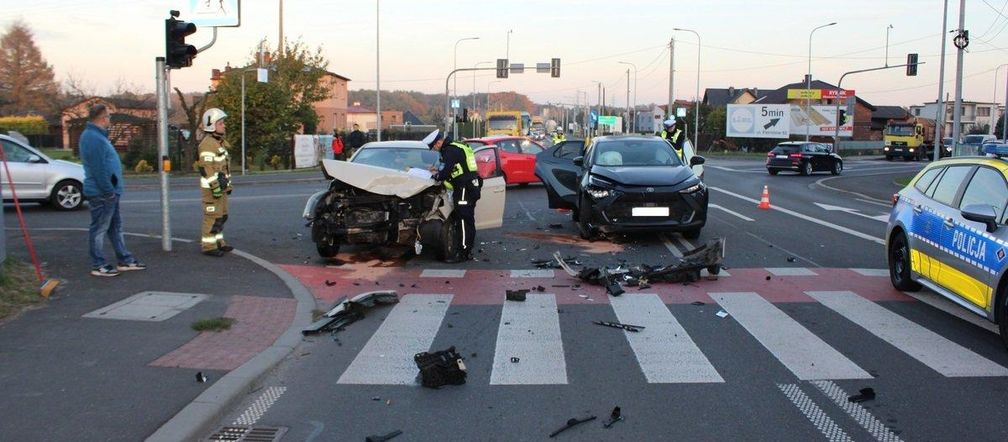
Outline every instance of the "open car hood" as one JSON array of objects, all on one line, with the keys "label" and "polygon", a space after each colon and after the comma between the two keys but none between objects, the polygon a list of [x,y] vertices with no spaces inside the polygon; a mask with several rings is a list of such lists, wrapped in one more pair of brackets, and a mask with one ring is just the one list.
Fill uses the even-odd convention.
[{"label": "open car hood", "polygon": [[351,186],[376,194],[409,198],[437,184],[434,180],[411,175],[407,172],[338,160],[323,159],[322,163],[326,173],[335,179]]}]

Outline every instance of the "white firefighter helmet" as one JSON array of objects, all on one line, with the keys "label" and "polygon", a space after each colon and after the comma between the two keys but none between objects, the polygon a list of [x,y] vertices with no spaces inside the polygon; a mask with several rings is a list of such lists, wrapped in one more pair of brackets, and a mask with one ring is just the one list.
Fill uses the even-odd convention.
[{"label": "white firefighter helmet", "polygon": [[210,108],[205,111],[201,120],[202,127],[205,132],[215,132],[215,126],[217,122],[227,117],[227,114],[219,108]]}]

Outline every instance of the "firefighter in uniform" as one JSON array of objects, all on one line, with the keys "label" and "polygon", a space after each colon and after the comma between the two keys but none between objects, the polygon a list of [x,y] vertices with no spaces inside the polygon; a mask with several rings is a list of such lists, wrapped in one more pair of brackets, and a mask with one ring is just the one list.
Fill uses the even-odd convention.
[{"label": "firefighter in uniform", "polygon": [[678,123],[677,119],[670,119],[663,121],[664,129],[661,133],[661,137],[670,143],[679,156],[681,160],[685,162],[685,155],[683,150],[685,138],[683,131],[679,128],[683,125]]},{"label": "firefighter in uniform", "polygon": [[477,165],[473,151],[467,144],[446,139],[442,132],[436,130],[422,140],[432,149],[440,152],[443,164],[443,168],[435,173],[433,178],[437,181],[441,181],[447,189],[451,190],[454,210],[460,223],[460,230],[462,242],[460,252],[455,256],[446,256],[446,262],[453,263],[472,260],[472,251],[475,239],[475,209],[483,182],[477,171]]},{"label": "firefighter in uniform", "polygon": [[204,113],[201,122],[205,135],[199,146],[197,166],[201,175],[201,192],[203,207],[203,217],[201,233],[201,243],[202,253],[211,256],[220,257],[234,249],[224,241],[223,227],[228,218],[228,196],[232,191],[228,149],[231,145],[224,139],[226,114],[218,108],[211,108]]}]

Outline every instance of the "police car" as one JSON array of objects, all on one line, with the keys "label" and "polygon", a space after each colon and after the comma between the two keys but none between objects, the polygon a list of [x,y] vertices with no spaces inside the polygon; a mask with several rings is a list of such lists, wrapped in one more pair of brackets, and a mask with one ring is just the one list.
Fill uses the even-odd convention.
[{"label": "police car", "polygon": [[918,173],[905,189],[893,195],[893,209],[888,223],[886,241],[889,271],[892,285],[900,291],[915,291],[925,286],[965,308],[998,324],[1003,341],[1008,345],[1008,234],[1006,211],[1008,204],[1008,144],[987,144],[983,149],[987,156],[962,157],[935,162]]}]

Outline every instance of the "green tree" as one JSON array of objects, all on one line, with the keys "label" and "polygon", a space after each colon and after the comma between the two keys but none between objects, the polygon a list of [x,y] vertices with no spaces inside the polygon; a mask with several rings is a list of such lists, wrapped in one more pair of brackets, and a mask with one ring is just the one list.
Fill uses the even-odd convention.
[{"label": "green tree", "polygon": [[968,135],[982,135],[990,133],[990,126],[987,124],[975,124],[970,126],[967,132]]},{"label": "green tree", "polygon": [[53,67],[47,64],[35,42],[30,28],[23,22],[15,21],[0,39],[0,115],[36,113],[45,114],[53,110],[59,90],[58,84],[54,81]]},{"label": "green tree", "polygon": [[998,119],[995,128],[995,136],[1001,138],[1004,132],[1003,133],[1004,123],[1004,117],[1002,116],[1003,117]]},{"label": "green tree", "polygon": [[[326,73],[328,62],[322,54],[321,48],[309,49],[300,41],[287,42],[282,54],[272,53],[268,83],[258,83],[253,73],[245,73],[246,69],[255,68],[255,64],[251,61],[244,67],[230,70],[224,73],[215,93],[209,99],[210,105],[219,107],[229,115],[227,139],[235,148],[241,145],[240,117],[241,113],[241,76],[246,75],[245,125],[247,154],[253,158],[270,158],[277,156],[290,160],[292,136],[303,128],[315,128],[320,120],[314,110],[313,104],[328,97],[330,92],[324,82],[320,81]],[[251,53],[258,54],[258,47]]]}]

